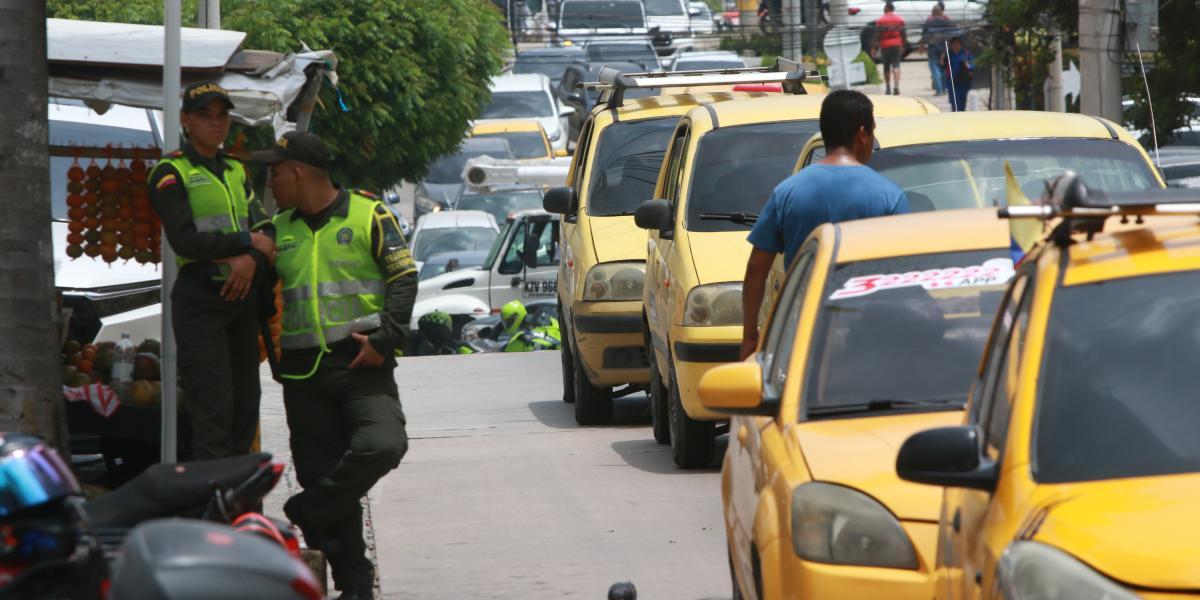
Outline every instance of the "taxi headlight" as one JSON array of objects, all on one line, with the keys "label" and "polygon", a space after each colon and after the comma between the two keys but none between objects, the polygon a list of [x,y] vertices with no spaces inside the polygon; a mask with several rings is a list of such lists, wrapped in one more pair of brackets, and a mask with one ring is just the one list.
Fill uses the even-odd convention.
[{"label": "taxi headlight", "polygon": [[1049,546],[1035,542],[1019,541],[1010,544],[1003,554],[997,566],[997,581],[1002,597],[1008,600],[1023,600],[1049,598],[1064,600],[1101,599],[1106,600],[1135,600],[1136,596],[1081,562],[1065,553]]},{"label": "taxi headlight", "polygon": [[645,271],[645,266],[643,262],[619,262],[598,264],[590,269],[584,281],[583,300],[588,301],[610,301],[641,300],[642,296]]},{"label": "taxi headlight", "polygon": [[912,544],[899,522],[882,504],[862,493],[843,486],[818,482],[811,482],[799,486],[793,491],[791,517],[792,541],[794,550],[801,558],[817,562],[849,565],[907,569],[917,569],[918,563]]},{"label": "taxi headlight", "polygon": [[742,282],[729,282],[724,283],[701,285],[692,289],[687,296],[683,318],[683,326],[718,326],[741,325],[743,321],[742,302]]}]

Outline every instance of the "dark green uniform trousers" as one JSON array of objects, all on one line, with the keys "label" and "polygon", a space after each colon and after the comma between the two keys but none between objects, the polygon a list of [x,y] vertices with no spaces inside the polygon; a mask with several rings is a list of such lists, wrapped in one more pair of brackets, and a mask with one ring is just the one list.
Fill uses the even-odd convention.
[{"label": "dark green uniform trousers", "polygon": [[186,396],[184,404],[191,427],[192,445],[192,460],[205,460],[247,454],[256,436],[259,421],[260,387],[257,310],[254,291],[244,300],[228,302],[220,297],[218,283],[208,283],[187,270],[181,272],[172,292],[172,326],[176,337],[178,366]]},{"label": "dark green uniform trousers", "polygon": [[310,379],[284,381],[284,397],[294,463],[298,481],[305,490],[285,503],[285,514],[301,528],[309,546],[322,550],[329,561],[337,589],[370,589],[374,583],[374,567],[366,555],[361,499],[383,475],[398,466],[408,447],[405,422],[392,367],[350,369],[322,366]]}]

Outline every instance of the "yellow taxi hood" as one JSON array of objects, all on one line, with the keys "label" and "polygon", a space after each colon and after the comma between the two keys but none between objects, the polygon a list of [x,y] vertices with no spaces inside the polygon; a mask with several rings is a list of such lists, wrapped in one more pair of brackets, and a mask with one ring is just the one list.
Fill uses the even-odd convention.
[{"label": "yellow taxi hood", "polygon": [[746,240],[750,231],[748,227],[743,230],[727,232],[695,232],[691,231],[687,233],[698,282],[702,284],[728,282],[740,282],[744,280],[747,262],[753,246]]},{"label": "yellow taxi hood", "polygon": [[938,522],[943,492],[941,487],[911,483],[900,479],[896,473],[896,458],[899,448],[910,435],[927,429],[961,424],[963,416],[959,410],[927,413],[904,413],[886,416],[830,419],[798,423],[793,430],[814,480],[839,484],[864,492],[882,503],[900,519]]},{"label": "yellow taxi hood", "polygon": [[1077,558],[1108,577],[1132,586],[1162,590],[1200,590],[1200,571],[1195,558],[1200,555],[1200,521],[1197,517],[1197,500],[1200,496],[1200,474],[1179,475],[1111,480],[1066,486],[1063,494],[1048,503],[1043,522],[1033,535],[1033,540],[1053,546]]},{"label": "yellow taxi hood", "polygon": [[590,225],[597,263],[634,260],[645,261],[647,254],[647,231],[636,227],[633,216],[610,216],[608,217],[594,217],[587,220]]}]

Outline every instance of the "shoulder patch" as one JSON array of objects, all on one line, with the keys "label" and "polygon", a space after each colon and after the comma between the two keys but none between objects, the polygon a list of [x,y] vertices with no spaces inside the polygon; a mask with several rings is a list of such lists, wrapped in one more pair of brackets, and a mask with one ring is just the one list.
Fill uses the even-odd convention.
[{"label": "shoulder patch", "polygon": [[161,178],[155,186],[157,190],[162,190],[173,185],[178,184],[178,180],[174,174],[167,174]]},{"label": "shoulder patch", "polygon": [[357,194],[361,195],[373,200],[377,200],[380,198],[375,194],[367,190],[363,189],[354,189],[353,191]]}]

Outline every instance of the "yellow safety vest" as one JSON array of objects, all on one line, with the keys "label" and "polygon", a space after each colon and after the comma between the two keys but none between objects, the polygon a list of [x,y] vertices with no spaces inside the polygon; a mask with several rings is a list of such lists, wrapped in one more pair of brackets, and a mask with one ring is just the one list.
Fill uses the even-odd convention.
[{"label": "yellow safety vest", "polygon": [[321,349],[310,373],[300,376],[284,376],[293,379],[304,379],[316,372],[322,355],[329,351],[329,345],[345,340],[353,333],[378,328],[381,324],[381,312],[384,305],[385,279],[376,262],[371,246],[371,235],[377,201],[351,192],[346,217],[335,215],[317,231],[313,231],[300,215],[293,218],[295,208],[283,211],[274,217],[278,253],[276,268],[282,283],[283,314],[280,344],[282,350]]},{"label": "yellow safety vest", "polygon": [[[183,153],[164,157],[155,167],[155,171],[165,164],[173,165],[182,178],[181,184],[185,187],[195,226],[199,232],[217,231],[227,233],[250,230],[248,199],[245,192],[246,171],[239,161],[226,157],[230,167],[219,177],[203,166],[195,165]],[[182,266],[197,260],[177,255],[177,265]]]}]

